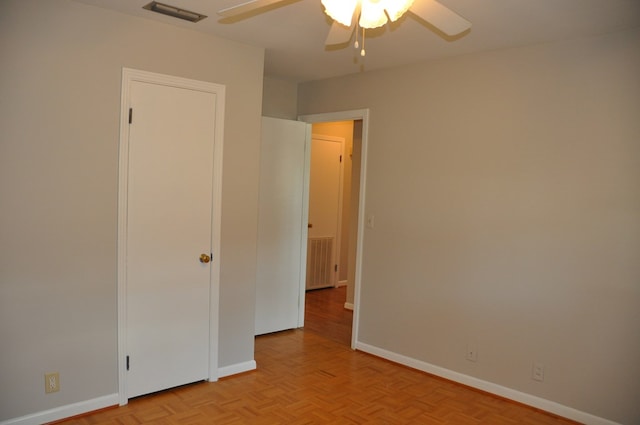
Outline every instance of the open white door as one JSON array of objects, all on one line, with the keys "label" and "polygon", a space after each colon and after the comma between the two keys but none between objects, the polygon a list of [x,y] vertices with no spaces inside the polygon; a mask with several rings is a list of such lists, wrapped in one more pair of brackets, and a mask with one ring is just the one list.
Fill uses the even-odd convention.
[{"label": "open white door", "polygon": [[257,335],[295,328],[303,325],[304,315],[304,275],[303,260],[306,254],[306,223],[308,199],[307,190],[308,183],[305,177],[305,168],[308,163],[308,147],[311,125],[302,122],[263,117],[262,126],[258,232],[255,331]]}]

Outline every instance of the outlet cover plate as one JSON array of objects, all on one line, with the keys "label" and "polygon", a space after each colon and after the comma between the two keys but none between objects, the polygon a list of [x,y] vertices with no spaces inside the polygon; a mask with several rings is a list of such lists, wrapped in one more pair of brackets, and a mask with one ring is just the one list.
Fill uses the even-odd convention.
[{"label": "outlet cover plate", "polygon": [[540,382],[544,381],[544,366],[543,364],[538,362],[534,362],[533,364],[532,375],[532,379]]},{"label": "outlet cover plate", "polygon": [[53,373],[49,373],[45,374],[45,393],[50,393],[57,392],[60,390],[59,379],[59,374],[60,373],[57,372]]}]

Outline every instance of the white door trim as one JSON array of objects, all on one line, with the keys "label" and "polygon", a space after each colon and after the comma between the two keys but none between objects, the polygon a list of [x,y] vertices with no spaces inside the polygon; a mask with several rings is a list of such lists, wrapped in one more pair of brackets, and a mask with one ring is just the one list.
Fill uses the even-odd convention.
[{"label": "white door trim", "polygon": [[129,149],[129,121],[130,87],[133,82],[142,82],[212,93],[216,95],[215,120],[212,208],[212,251],[214,256],[211,267],[210,288],[210,319],[208,380],[213,381],[218,380],[218,318],[219,314],[220,242],[221,216],[223,132],[225,100],[225,86],[218,84],[193,80],[126,68],[122,69],[119,150],[118,215],[117,268],[118,334],[118,397],[120,406],[127,404],[126,357],[127,353],[126,340],[126,302],[127,216]]},{"label": "white door trim", "polygon": [[[355,349],[358,340],[360,295],[362,267],[363,242],[365,226],[365,209],[366,181],[369,114],[369,109],[354,110],[306,115],[299,116],[298,120],[310,123],[329,122],[352,120],[362,120],[362,141],[359,204],[358,221],[358,230],[356,254],[356,264],[354,288],[354,314],[353,319],[351,348]],[[304,288],[301,293],[304,293]],[[302,283],[304,286],[304,279]]]}]

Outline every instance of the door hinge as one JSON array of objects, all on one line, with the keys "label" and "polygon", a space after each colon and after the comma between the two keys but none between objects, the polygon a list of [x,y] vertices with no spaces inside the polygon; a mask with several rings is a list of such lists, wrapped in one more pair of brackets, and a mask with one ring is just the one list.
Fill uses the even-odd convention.
[{"label": "door hinge", "polygon": [[132,122],[132,116],[133,112],[132,108],[129,108],[128,121],[129,124],[133,123]]},{"label": "door hinge", "polygon": [[339,265],[335,264],[334,269],[335,273],[336,272],[338,271],[338,266]]},{"label": "door hinge", "polygon": [[130,368],[130,358],[128,354],[126,357],[126,370],[128,371]]},{"label": "door hinge", "polygon": [[339,160],[340,164],[342,161],[342,155],[340,155]]}]

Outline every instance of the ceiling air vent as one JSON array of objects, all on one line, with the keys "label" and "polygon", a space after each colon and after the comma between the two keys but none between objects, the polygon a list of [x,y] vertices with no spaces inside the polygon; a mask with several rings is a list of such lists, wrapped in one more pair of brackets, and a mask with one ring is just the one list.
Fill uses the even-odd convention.
[{"label": "ceiling air vent", "polygon": [[197,22],[207,17],[206,15],[198,14],[200,13],[193,12],[169,5],[153,1],[143,7],[143,9],[149,10],[155,12],[166,15],[185,20],[192,22]]}]

